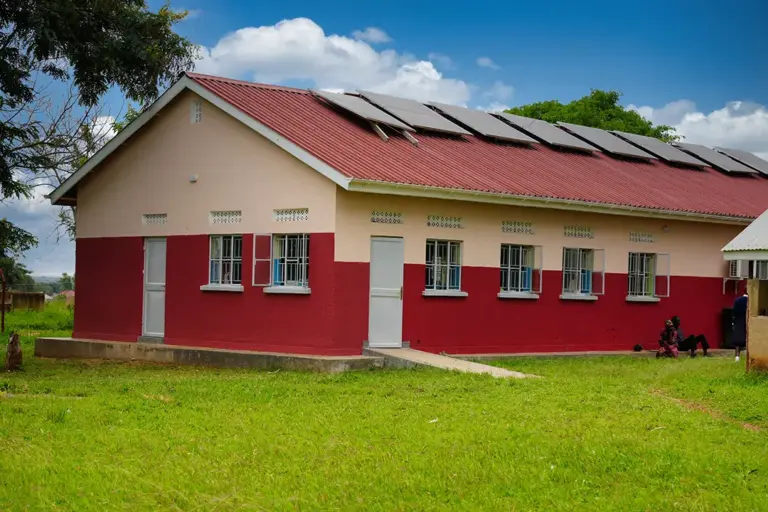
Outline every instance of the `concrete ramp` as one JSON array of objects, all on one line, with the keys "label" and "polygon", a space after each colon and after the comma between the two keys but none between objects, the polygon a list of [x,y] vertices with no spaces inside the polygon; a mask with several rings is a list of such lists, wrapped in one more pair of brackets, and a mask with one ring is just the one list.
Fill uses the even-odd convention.
[{"label": "concrete ramp", "polygon": [[385,366],[399,367],[429,366],[449,370],[453,370],[468,373],[488,374],[497,378],[530,378],[535,376],[474,362],[407,348],[396,348],[386,349],[366,348],[363,353],[368,356],[383,357],[385,361]]}]

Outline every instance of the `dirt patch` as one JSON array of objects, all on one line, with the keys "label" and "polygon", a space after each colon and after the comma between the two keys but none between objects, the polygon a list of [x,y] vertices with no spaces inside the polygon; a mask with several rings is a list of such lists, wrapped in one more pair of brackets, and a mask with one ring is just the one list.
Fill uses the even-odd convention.
[{"label": "dirt patch", "polygon": [[662,390],[656,389],[649,391],[654,395],[661,397],[676,403],[687,409],[701,412],[706,414],[713,418],[733,424],[736,424],[747,430],[757,432],[761,432],[761,427],[756,425],[739,421],[725,415],[718,411],[709,408],[702,404],[692,401],[672,397],[663,392]]}]

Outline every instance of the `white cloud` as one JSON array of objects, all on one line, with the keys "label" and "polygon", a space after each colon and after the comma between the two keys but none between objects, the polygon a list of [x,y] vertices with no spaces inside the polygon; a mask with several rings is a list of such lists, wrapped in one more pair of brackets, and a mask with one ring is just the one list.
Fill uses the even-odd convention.
[{"label": "white cloud", "polygon": [[376,27],[369,27],[364,30],[355,30],[353,33],[353,37],[358,40],[376,44],[389,42],[392,40],[386,32]]},{"label": "white cloud", "polygon": [[476,59],[476,64],[481,67],[497,70],[501,68],[490,58],[488,57],[480,57]]},{"label": "white cloud", "polygon": [[463,81],[444,77],[431,62],[421,60],[389,50],[377,51],[364,41],[338,35],[328,35],[313,21],[304,17],[282,21],[273,26],[247,27],[226,35],[213,48],[201,48],[202,59],[197,63],[197,71],[232,77],[250,77],[260,82],[279,83],[290,81],[310,81],[314,87],[350,90],[367,89],[411,98],[457,104],[466,104],[471,95],[470,85]]},{"label": "white cloud", "polygon": [[428,59],[435,64],[444,69],[449,70],[455,68],[452,59],[448,56],[440,53],[434,52],[430,52],[428,55]]},{"label": "white cloud", "polygon": [[116,120],[114,116],[99,116],[95,118],[92,126],[92,130],[95,141],[96,140],[102,141],[104,143],[108,142],[113,137],[116,135],[114,124]]},{"label": "white cloud", "polygon": [[507,110],[511,107],[509,105],[498,102],[492,102],[490,105],[477,107],[477,110],[481,110],[492,113],[495,112],[501,112]]},{"label": "white cloud", "polygon": [[507,101],[511,99],[514,93],[514,87],[504,84],[502,81],[496,80],[488,90],[484,92],[484,96],[492,99],[498,101]]},{"label": "white cloud", "polygon": [[701,144],[711,147],[718,146],[750,151],[764,158],[768,157],[768,109],[765,105],[741,101],[731,101],[722,108],[706,113],[697,110],[695,103],[689,100],[679,100],[658,108],[630,105],[626,108],[634,110],[656,124],[667,124],[673,126],[686,142]]}]

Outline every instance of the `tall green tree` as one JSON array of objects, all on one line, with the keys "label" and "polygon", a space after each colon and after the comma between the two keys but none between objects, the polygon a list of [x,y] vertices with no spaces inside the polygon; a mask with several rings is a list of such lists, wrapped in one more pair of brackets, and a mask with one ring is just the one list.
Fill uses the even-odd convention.
[{"label": "tall green tree", "polygon": [[74,276],[71,276],[67,273],[63,273],[59,281],[59,284],[62,291],[73,290],[75,285],[74,282]]},{"label": "tall green tree", "polygon": [[31,277],[30,272],[19,260],[22,254],[36,245],[36,241],[35,237],[23,230],[15,226],[6,219],[0,219],[0,269],[2,269],[7,285],[9,289],[17,289],[34,283]]},{"label": "tall green tree", "polygon": [[11,198],[26,199],[30,198],[30,177],[44,170],[58,169],[61,165],[60,153],[67,146],[69,138],[52,131],[36,113],[39,99],[49,81],[71,81],[77,91],[77,103],[86,108],[96,105],[100,97],[112,87],[118,87],[128,99],[143,104],[149,103],[182,72],[192,68],[196,50],[194,45],[173,31],[174,25],[186,16],[186,12],[175,12],[167,5],[153,12],[143,0],[2,0],[0,4],[0,201]]},{"label": "tall green tree", "polygon": [[509,113],[550,122],[564,122],[609,130],[616,130],[653,137],[668,142],[680,139],[674,128],[666,125],[655,125],[634,111],[626,109],[619,104],[621,93],[614,91],[595,90],[588,95],[565,104],[555,100],[534,103],[513,108],[505,111]]}]

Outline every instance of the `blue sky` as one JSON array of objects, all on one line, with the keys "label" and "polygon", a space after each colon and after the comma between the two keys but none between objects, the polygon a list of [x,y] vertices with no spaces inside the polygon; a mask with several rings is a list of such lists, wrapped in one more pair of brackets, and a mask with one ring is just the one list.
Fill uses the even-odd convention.
[{"label": "blue sky", "polygon": [[[314,1],[256,2],[241,0],[174,0],[173,8],[190,10],[189,18],[177,26],[178,31],[202,47],[198,71],[251,80],[336,90],[366,89],[425,100],[440,101],[493,110],[536,101],[556,99],[565,102],[587,94],[591,88],[612,89],[624,92],[623,103],[655,122],[674,125],[690,142],[741,148],[768,157],[768,38],[765,29],[768,1],[649,0],[644,2],[597,1],[501,2],[481,1],[453,3],[430,0],[371,2],[341,0],[323,3]],[[51,236],[55,210],[39,198],[34,203],[6,205],[8,217],[39,235],[40,247],[28,253],[26,264],[40,275],[74,271],[74,245]],[[105,109],[115,116],[124,102],[114,90],[105,99]],[[159,8],[163,3],[153,0],[150,7]]]},{"label": "blue sky", "polygon": [[[303,17],[312,19],[328,34],[352,35],[353,31],[371,26],[381,28],[393,41],[381,46],[426,59],[431,52],[447,55],[456,65],[444,73],[487,85],[500,79],[515,87],[514,104],[553,99],[569,100],[584,95],[591,88],[611,88],[623,91],[627,102],[642,105],[660,105],[683,98],[692,99],[704,111],[720,108],[729,100],[748,100],[768,104],[768,39],[764,22],[768,19],[768,2],[751,0],[721,1],[650,1],[640,2],[594,1],[552,1],[544,2],[486,1],[464,2],[452,8],[448,2],[434,0],[374,2],[339,0],[332,3],[297,0],[289,2],[253,2],[238,0],[222,0],[215,3],[187,0],[180,6],[198,13],[181,27],[184,33],[203,46],[213,46],[224,34],[243,27],[272,25],[284,19]],[[489,56],[501,69],[480,69],[474,64],[478,56]]]}]

